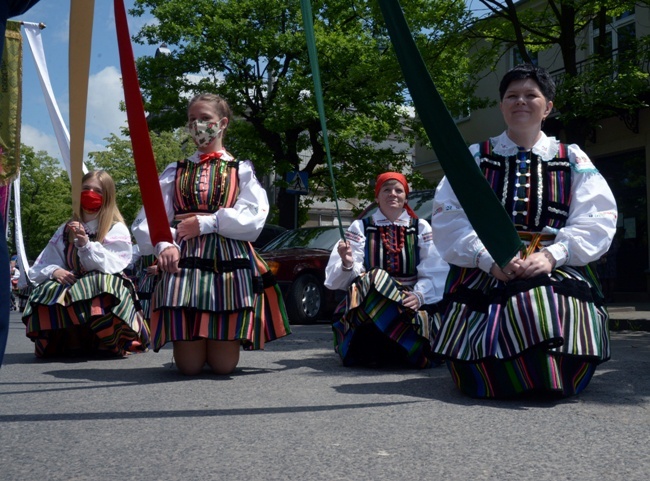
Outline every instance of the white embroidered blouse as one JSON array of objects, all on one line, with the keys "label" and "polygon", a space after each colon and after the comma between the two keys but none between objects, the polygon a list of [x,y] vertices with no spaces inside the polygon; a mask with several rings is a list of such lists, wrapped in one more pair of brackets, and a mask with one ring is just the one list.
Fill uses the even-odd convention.
[{"label": "white embroidered blouse", "polygon": [[[567,147],[572,170],[571,201],[568,218],[565,226],[560,229],[548,229],[548,233],[555,234],[555,241],[546,248],[556,260],[556,267],[566,264],[578,266],[585,265],[600,258],[608,250],[616,231],[617,209],[614,197],[607,183],[586,154],[574,143]],[[472,227],[446,177],[437,187],[433,207],[432,223],[434,243],[445,261],[461,267],[479,268],[488,273],[494,261]],[[559,147],[559,141],[543,134],[532,150],[544,161],[552,160],[557,154]],[[519,148],[504,132],[499,136],[491,139],[494,154],[504,156],[515,156]],[[469,148],[476,161],[480,162],[480,144],[473,144]]]}]

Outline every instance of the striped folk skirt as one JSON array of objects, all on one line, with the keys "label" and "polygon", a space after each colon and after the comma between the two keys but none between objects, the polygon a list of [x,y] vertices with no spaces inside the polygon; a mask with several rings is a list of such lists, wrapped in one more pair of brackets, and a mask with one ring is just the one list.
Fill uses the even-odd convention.
[{"label": "striped folk skirt", "polygon": [[436,365],[431,356],[432,343],[439,324],[439,315],[432,311],[420,310],[416,312],[402,306],[402,294],[404,287],[383,269],[375,268],[357,278],[349,288],[346,298],[337,309],[335,316],[341,318],[333,322],[334,345],[345,366],[362,365],[372,366],[379,365],[401,365],[416,368],[427,368]]},{"label": "striped folk skirt", "polygon": [[[137,291],[138,297],[141,305],[144,318],[148,323],[151,316],[151,297],[158,279],[158,276],[147,273],[147,267],[153,266],[153,262],[141,262],[140,269],[138,274]],[[147,258],[153,258],[153,256],[143,256]]]},{"label": "striped folk skirt", "polygon": [[178,273],[161,272],[152,297],[152,307],[150,323],[153,349],[157,352],[169,341],[189,341],[203,339],[226,341],[239,340],[246,350],[263,349],[265,343],[290,334],[289,322],[279,286],[263,260],[254,250],[250,243],[226,238],[213,233],[181,242],[181,256]]},{"label": "striped folk skirt", "polygon": [[26,327],[26,335],[35,342],[35,354],[39,357],[60,356],[86,354],[124,355],[129,352],[145,352],[149,344],[149,330],[138,308],[133,284],[125,277],[93,271],[78,279],[74,285],[67,287],[53,281],[47,281],[35,287],[28,300],[22,319]]},{"label": "striped folk skirt", "polygon": [[560,267],[548,275],[504,283],[478,269],[468,269],[452,266],[447,280],[445,301],[447,306],[442,316],[442,325],[433,349],[435,353],[447,359],[452,378],[459,389],[470,396],[482,398],[512,397],[529,392],[541,392],[556,396],[569,396],[579,393],[587,386],[598,364],[610,358],[610,346],[608,316],[597,279],[591,267]]}]

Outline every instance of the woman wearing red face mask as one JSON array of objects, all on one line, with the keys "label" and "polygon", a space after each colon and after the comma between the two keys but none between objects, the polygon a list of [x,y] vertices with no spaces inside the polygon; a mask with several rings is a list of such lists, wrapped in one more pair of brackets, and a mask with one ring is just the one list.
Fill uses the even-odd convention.
[{"label": "woman wearing red face mask", "polygon": [[136,304],[133,285],[122,273],[131,260],[132,247],[130,234],[116,205],[114,181],[106,171],[91,171],[82,178],[81,207],[80,219],[71,220],[59,228],[29,271],[29,277],[37,285],[31,295],[23,315],[27,336],[35,342],[35,352],[38,357],[103,354],[121,356],[130,351],[145,351],[149,342],[148,329]]}]

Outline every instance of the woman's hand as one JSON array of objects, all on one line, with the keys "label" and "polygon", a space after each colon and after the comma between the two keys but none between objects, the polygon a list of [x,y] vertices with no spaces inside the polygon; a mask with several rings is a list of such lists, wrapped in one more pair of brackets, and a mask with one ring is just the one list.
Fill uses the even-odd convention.
[{"label": "woman's hand", "polygon": [[66,286],[70,286],[76,283],[77,279],[73,273],[62,268],[59,268],[54,271],[52,275],[52,280],[58,283]]},{"label": "woman's hand", "polygon": [[525,279],[545,274],[550,274],[555,266],[555,260],[548,251],[540,251],[529,255],[524,259],[518,258],[514,258],[505,266],[501,268],[494,262],[490,272],[494,277],[502,281],[507,282],[518,278]]},{"label": "woman's hand", "polygon": [[354,264],[354,259],[352,255],[352,249],[349,241],[340,240],[337,247],[337,250],[342,262],[343,267],[347,268],[351,268]]},{"label": "woman's hand", "polygon": [[178,264],[180,257],[180,253],[178,248],[174,246],[170,246],[163,250],[158,258],[158,266],[162,271],[166,272],[175,273],[179,272]]},{"label": "woman's hand", "polygon": [[146,269],[146,275],[150,276],[154,276],[157,275],[158,271],[158,267],[155,263],[154,265],[148,266]]},{"label": "woman's hand", "polygon": [[555,266],[556,261],[548,251],[540,251],[529,255],[526,259],[521,260],[520,270],[519,271],[518,276],[522,278],[529,278],[545,274],[550,274]]},{"label": "woman's hand", "polygon": [[176,227],[176,232],[177,242],[179,242],[200,236],[200,225],[197,216],[191,216],[181,221]]},{"label": "woman's hand", "polygon": [[88,243],[89,239],[82,224],[76,221],[68,222],[68,227],[73,233],[75,243],[77,247],[84,247]]},{"label": "woman's hand", "polygon": [[506,282],[510,281],[518,277],[521,270],[521,264],[522,260],[517,257],[510,260],[508,264],[502,268],[495,262],[493,264],[489,273],[499,280]]},{"label": "woman's hand", "polygon": [[413,292],[408,291],[403,293],[402,304],[406,307],[416,311],[421,307],[421,302],[419,297]]}]

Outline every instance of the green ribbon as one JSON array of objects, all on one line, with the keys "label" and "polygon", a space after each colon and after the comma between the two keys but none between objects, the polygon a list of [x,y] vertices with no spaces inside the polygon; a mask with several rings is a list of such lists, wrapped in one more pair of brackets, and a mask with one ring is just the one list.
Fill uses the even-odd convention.
[{"label": "green ribbon", "polygon": [[411,34],[398,0],[378,0],[395,51],[416,109],[447,178],[474,229],[487,249],[499,266],[503,267],[522,249],[523,245],[510,218],[474,160],[466,144],[435,86]]},{"label": "green ribbon", "polygon": [[318,57],[316,48],[313,21],[313,17],[310,0],[301,0],[301,9],[308,50],[314,85],[314,92],[317,104],[317,108],[319,115],[330,176],[331,180],[337,215],[339,228],[341,239],[345,239],[341,220],[335,181],[332,167],[332,163],[328,139],[321,82],[319,70]]}]

